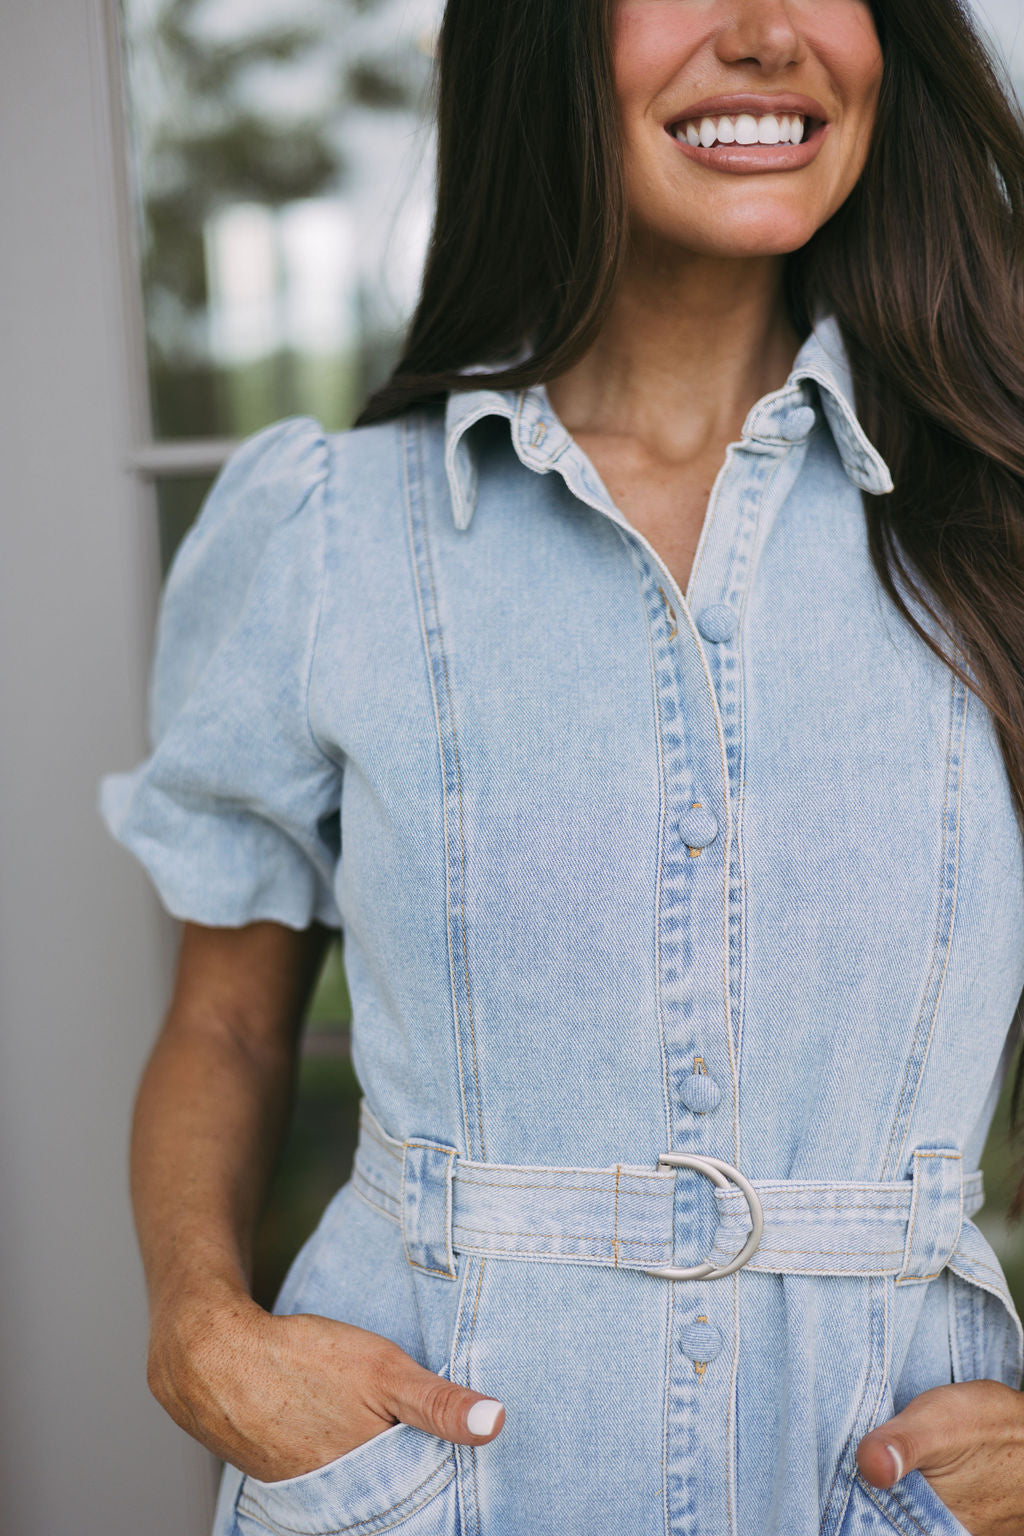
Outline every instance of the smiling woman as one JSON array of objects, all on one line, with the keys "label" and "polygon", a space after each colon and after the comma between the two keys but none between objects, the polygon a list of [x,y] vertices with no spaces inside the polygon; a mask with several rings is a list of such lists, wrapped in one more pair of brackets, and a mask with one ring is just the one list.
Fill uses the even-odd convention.
[{"label": "smiling woman", "polygon": [[[439,42],[439,203],[419,301],[396,369],[345,434],[288,419],[245,443],[223,472],[168,576],[153,681],[154,752],[136,770],[104,781],[106,819],[186,925],[176,992],[136,1112],[133,1189],[153,1308],[150,1381],[173,1417],[226,1459],[215,1536],[407,1530],[408,1536],[867,1536],[1001,1536],[1024,1529],[1024,1335],[997,1258],[973,1219],[985,1198],[977,1163],[1016,1039],[1024,980],[1024,134],[956,0],[493,0],[449,0]],[[355,1164],[266,1314],[247,1289],[253,1220],[289,1089],[298,1017],[328,929],[344,928],[355,1066],[364,1096]]]}]

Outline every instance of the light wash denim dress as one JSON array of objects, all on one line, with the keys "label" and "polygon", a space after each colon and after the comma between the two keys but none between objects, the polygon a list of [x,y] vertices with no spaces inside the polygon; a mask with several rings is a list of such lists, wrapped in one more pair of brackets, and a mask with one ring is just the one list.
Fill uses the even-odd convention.
[{"label": "light wash denim dress", "polygon": [[859,423],[837,326],[822,319],[802,347],[788,382],[756,403],[718,474],[686,593],[619,509],[539,387],[506,393],[474,388],[394,421],[328,436],[310,419],[285,420],[244,443],[224,470],[172,565],[160,614],[151,692],[152,754],[137,769],[104,778],[100,805],[109,830],[142,861],[170,913],[206,925],[325,923],[343,930],[363,1112],[356,1166],[290,1270],[276,1310],[327,1315],[387,1335],[423,1365],[505,1403],[505,1428],[484,1448],[460,1447],[400,1423],[325,1467],[273,1483],[225,1469],[215,1536],[853,1536],[964,1533],[918,1471],[880,1492],[857,1475],[857,1440],[927,1387],[983,1377],[1020,1386],[1023,1336],[997,1257],[973,1220],[984,1199],[978,1161],[1010,1055],[1010,1020],[1024,981],[1024,853],[991,716],[894,609],[869,563],[862,496],[889,492],[890,472]]}]

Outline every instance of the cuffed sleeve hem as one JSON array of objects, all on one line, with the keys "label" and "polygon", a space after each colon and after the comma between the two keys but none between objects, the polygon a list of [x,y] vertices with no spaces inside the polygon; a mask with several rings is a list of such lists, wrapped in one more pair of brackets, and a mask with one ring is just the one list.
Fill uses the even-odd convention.
[{"label": "cuffed sleeve hem", "polygon": [[300,932],[316,922],[333,929],[341,929],[342,920],[326,872],[317,869],[304,851],[283,841],[279,829],[250,811],[201,810],[183,807],[172,837],[165,806],[163,827],[148,826],[135,812],[134,799],[144,768],[131,773],[111,773],[100,779],[98,811],[110,835],[143,866],[164,908],[175,918],[208,926],[239,927],[255,921],[274,921]]}]

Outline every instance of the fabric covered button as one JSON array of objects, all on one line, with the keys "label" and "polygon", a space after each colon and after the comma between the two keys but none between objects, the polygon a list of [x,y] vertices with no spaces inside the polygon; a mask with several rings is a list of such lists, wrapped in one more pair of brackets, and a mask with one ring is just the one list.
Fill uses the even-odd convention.
[{"label": "fabric covered button", "polygon": [[721,643],[731,639],[737,628],[738,616],[735,610],[727,604],[711,604],[702,610],[697,619],[697,627],[704,638],[713,643]]},{"label": "fabric covered button", "polygon": [[779,435],[787,442],[798,442],[807,437],[816,425],[816,414],[813,408],[806,406],[800,406],[788,411],[779,424]]},{"label": "fabric covered button", "polygon": [[723,1348],[723,1334],[717,1326],[702,1319],[690,1323],[682,1331],[679,1338],[679,1348],[683,1353],[696,1362],[706,1362],[714,1359]]},{"label": "fabric covered button", "polygon": [[694,806],[679,819],[678,826],[681,839],[690,848],[702,848],[713,842],[718,833],[719,825],[717,818],[708,810],[700,806]]},{"label": "fabric covered button", "polygon": [[721,1090],[713,1078],[705,1072],[694,1072],[683,1080],[680,1090],[680,1097],[686,1106],[696,1113],[707,1113],[717,1106],[721,1097]]}]

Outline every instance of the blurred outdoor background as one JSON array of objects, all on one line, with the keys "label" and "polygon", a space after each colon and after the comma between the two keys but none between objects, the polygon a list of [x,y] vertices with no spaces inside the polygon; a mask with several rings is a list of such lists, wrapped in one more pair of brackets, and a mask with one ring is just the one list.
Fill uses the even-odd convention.
[{"label": "blurred outdoor background", "polygon": [[[128,1122],[135,1085],[167,999],[178,936],[143,874],[101,827],[94,800],[100,774],[136,763],[145,752],[145,693],[160,582],[217,469],[238,439],[287,414],[312,413],[330,430],[348,426],[367,391],[387,374],[413,302],[430,223],[434,146],[430,123],[432,56],[442,0],[3,0],[0,56],[0,285],[4,294],[0,394],[7,541],[0,569],[0,713],[7,724],[0,782],[0,1288],[0,1533],[24,1536],[203,1536],[209,1529],[218,1466],[155,1405],[145,1386],[146,1310],[126,1188]],[[340,941],[329,952],[307,1023],[294,1121],[261,1228],[256,1286],[269,1303],[289,1261],[350,1169],[358,1094],[348,1053],[349,1006]],[[1010,1189],[1004,1094],[985,1155],[986,1205],[979,1218],[1024,1309],[1024,1229],[1002,1224]],[[1019,0],[974,0],[1000,64],[1024,94],[1024,24]]]}]

